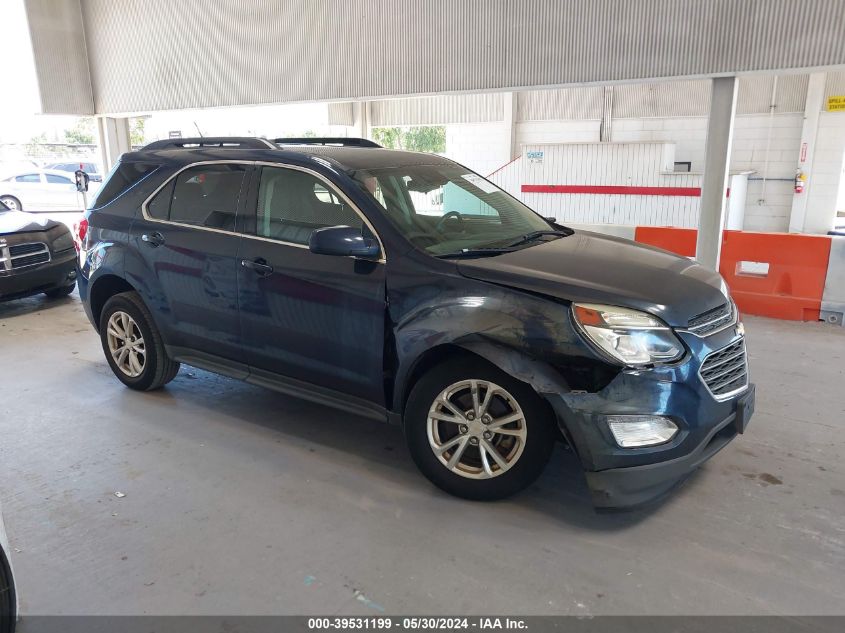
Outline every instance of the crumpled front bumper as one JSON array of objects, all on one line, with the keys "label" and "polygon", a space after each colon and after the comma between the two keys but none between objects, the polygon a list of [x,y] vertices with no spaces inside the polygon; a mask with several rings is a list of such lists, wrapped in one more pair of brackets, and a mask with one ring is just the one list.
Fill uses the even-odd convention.
[{"label": "crumpled front bumper", "polygon": [[[648,503],[668,493],[703,463],[728,444],[744,427],[753,408],[754,387],[750,382],[746,390],[727,400],[719,401],[709,391],[698,373],[702,360],[709,354],[737,340],[742,335],[731,328],[705,339],[680,333],[690,352],[679,364],[640,370],[623,370],[603,389],[595,393],[565,393],[543,394],[555,412],[562,432],[582,463],[594,506],[599,509],[628,509]],[[617,445],[606,421],[608,415],[632,415],[653,414],[670,418],[680,428],[675,437],[664,445],[640,448],[623,448]],[[738,406],[744,409],[739,413],[741,424],[737,424]]]}]

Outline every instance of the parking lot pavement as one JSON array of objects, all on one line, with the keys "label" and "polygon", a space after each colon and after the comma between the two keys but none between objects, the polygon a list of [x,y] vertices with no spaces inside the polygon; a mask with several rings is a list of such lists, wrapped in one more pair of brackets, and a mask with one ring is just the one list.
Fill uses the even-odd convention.
[{"label": "parking lot pavement", "polygon": [[433,488],[412,466],[400,430],[186,367],[169,387],[157,393],[132,393],[112,376],[76,295],[53,303],[41,297],[0,305],[0,343],[4,370],[0,382],[0,492],[24,614],[251,614],[255,613],[460,614],[845,614],[841,592],[845,582],[845,329],[822,324],[746,318],[752,376],[758,387],[757,411],[747,433],[725,449],[660,506],[629,514],[594,514],[573,456],[560,449],[540,481],[524,494],[500,503],[474,503],[452,498]]}]

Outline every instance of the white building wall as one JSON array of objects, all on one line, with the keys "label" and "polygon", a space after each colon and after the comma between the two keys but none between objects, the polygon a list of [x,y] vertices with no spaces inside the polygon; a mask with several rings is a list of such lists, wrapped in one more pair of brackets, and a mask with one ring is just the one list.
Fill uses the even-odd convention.
[{"label": "white building wall", "polygon": [[737,171],[756,171],[749,178],[746,202],[744,228],[751,231],[784,232],[788,230],[794,192],[794,179],[799,163],[803,114],[794,113],[778,115],[756,115],[736,116],[731,165],[731,169]]},{"label": "white building wall", "polygon": [[601,119],[583,119],[579,120],[533,121],[518,122],[516,126],[517,145],[525,145],[543,143],[564,143],[595,142],[599,140]]},{"label": "white building wall", "polygon": [[[674,148],[671,144],[657,143],[593,143],[542,145],[527,144],[524,151],[544,154],[542,160],[530,161],[525,159],[512,164],[521,166],[521,182],[518,188],[509,190],[542,215],[554,217],[565,223],[675,226],[692,227],[697,225],[700,198],[686,195],[657,195],[652,189],[667,189],[678,191],[701,186],[701,174],[673,173],[668,170],[673,160]],[[650,195],[627,195],[600,193],[549,193],[520,190],[522,185],[579,185],[593,187],[612,185],[630,188],[647,188]],[[499,179],[501,172],[493,176],[493,180],[503,186],[512,186]]]},{"label": "white building wall", "polygon": [[[788,230],[793,193],[793,180],[799,159],[803,114],[737,115],[730,171],[755,171],[749,178],[744,229],[756,231],[783,232]],[[612,120],[611,142],[670,142],[675,144],[675,162],[691,162],[691,171],[700,173],[703,167],[707,117],[644,117]],[[504,122],[447,126],[447,142],[446,155],[486,176],[512,160],[503,152],[505,129]],[[811,186],[815,190],[812,207],[831,208],[835,204],[845,144],[845,113],[824,113]],[[517,146],[544,143],[571,143],[598,142],[601,121],[592,119],[518,122],[516,126]],[[572,173],[561,172],[555,184],[588,184],[574,181]],[[627,183],[613,181],[612,174],[598,174],[604,185],[623,185]],[[591,202],[591,195],[579,196],[578,209]]]},{"label": "white building wall", "polygon": [[510,145],[507,126],[501,122],[448,125],[446,129],[446,156],[458,162],[483,175],[487,175],[503,166],[513,158],[508,155]]},{"label": "white building wall", "polygon": [[821,112],[814,159],[812,176],[805,192],[809,197],[805,227],[816,232],[824,232],[830,229],[830,218],[827,209],[844,210],[837,208],[841,202],[838,197],[843,188],[842,180],[845,176],[843,160],[845,156],[845,112]]}]

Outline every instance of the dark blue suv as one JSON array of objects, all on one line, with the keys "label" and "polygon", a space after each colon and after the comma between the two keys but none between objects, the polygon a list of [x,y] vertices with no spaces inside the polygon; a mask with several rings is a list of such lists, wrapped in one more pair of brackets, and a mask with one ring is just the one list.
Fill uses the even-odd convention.
[{"label": "dark blue suv", "polygon": [[749,382],[742,324],[720,275],[688,259],[620,239],[567,228],[539,215],[471,170],[437,155],[388,150],[362,139],[290,139],[206,138],[161,141],[121,157],[79,227],[79,292],[115,375],[132,389],[153,390],[168,383],[184,363],[365,416],[403,425],[412,457],[430,481],[452,494],[474,499],[498,499],[524,488],[542,472],[556,441],[564,441],[581,460],[596,507],[632,507],[664,494],[743,430],[753,410],[754,390]]}]

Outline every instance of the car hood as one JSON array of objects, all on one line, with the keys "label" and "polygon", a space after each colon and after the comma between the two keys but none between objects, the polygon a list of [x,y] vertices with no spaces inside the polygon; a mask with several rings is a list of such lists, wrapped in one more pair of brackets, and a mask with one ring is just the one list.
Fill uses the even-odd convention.
[{"label": "car hood", "polygon": [[585,231],[577,231],[572,235],[516,251],[492,256],[457,261],[459,272],[466,277],[516,288],[569,301],[589,302],[628,307],[651,313],[671,326],[685,326],[692,317],[722,305],[727,301],[727,288],[719,274],[688,259],[663,250],[618,238]]},{"label": "car hood", "polygon": [[0,213],[0,235],[9,234],[20,232],[43,231],[48,230],[59,225],[59,222],[38,215],[17,211],[4,211]]}]

